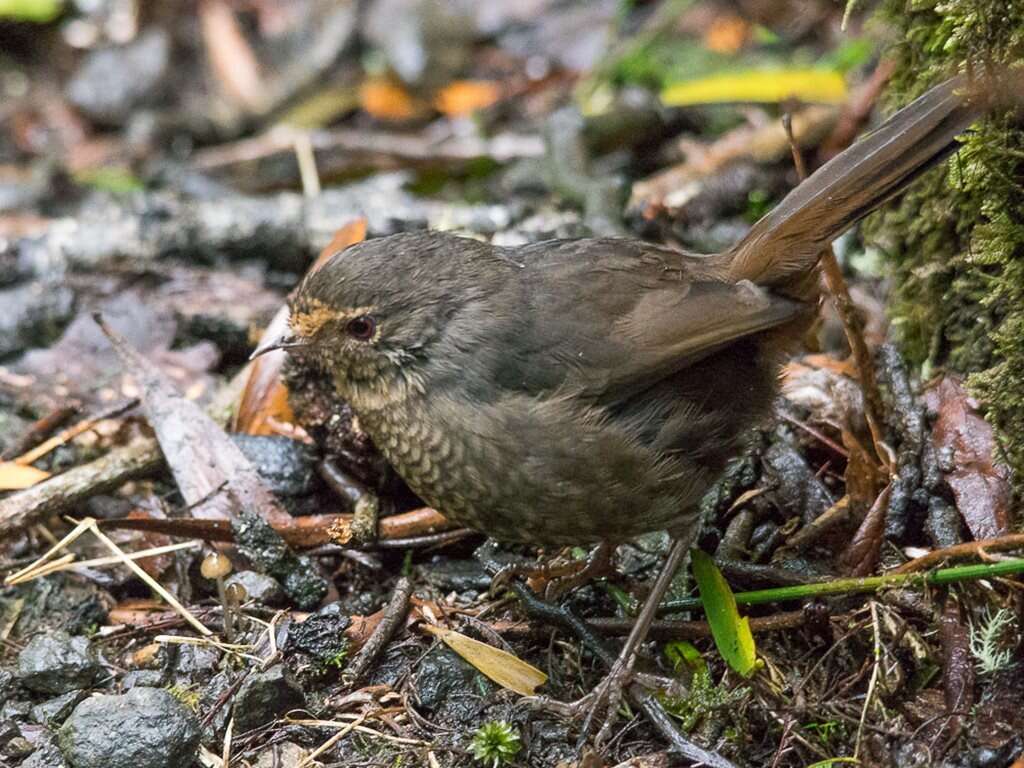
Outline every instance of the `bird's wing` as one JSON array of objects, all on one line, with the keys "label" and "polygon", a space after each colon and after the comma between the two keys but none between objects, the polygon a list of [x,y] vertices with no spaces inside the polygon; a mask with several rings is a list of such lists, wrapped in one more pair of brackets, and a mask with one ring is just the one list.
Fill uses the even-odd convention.
[{"label": "bird's wing", "polygon": [[599,403],[614,403],[642,390],[736,340],[782,324],[807,311],[804,304],[781,297],[748,282],[729,283],[706,276],[701,258],[626,240],[604,239],[552,242],[524,252],[524,264],[517,305],[526,309],[516,321],[507,325],[510,337],[500,351],[493,374],[504,388],[532,392],[566,389]]}]

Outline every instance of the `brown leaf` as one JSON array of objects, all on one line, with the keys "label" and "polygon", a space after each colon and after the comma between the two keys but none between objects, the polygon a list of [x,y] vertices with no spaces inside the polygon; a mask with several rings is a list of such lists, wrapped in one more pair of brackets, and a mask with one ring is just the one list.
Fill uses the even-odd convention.
[{"label": "brown leaf", "polygon": [[962,619],[960,605],[950,596],[946,601],[940,623],[940,637],[943,654],[943,684],[945,699],[946,712],[950,717],[946,727],[951,731],[950,737],[955,737],[961,726],[962,717],[970,713],[975,701],[975,683],[974,662],[969,646],[969,632]]},{"label": "brown leaf", "polygon": [[130,346],[125,339],[96,316],[97,322],[117,351],[123,365],[140,384],[142,404],[180,491],[193,517],[214,519],[233,520],[240,510],[255,511],[270,522],[283,523],[291,518],[265,486],[251,464],[220,426],[196,404],[183,397],[158,367]]},{"label": "brown leaf", "polygon": [[10,461],[8,462],[0,462],[0,491],[21,490],[32,486],[51,476],[48,472],[36,468],[32,466]]},{"label": "brown leaf", "polygon": [[[281,371],[287,356],[284,350],[273,350],[262,355],[249,363],[249,373],[239,399],[232,425],[232,431],[253,435],[273,435],[287,433],[286,426],[294,423],[294,416],[288,401],[288,392],[281,378]],[[277,335],[287,327],[289,314],[287,306],[282,306],[264,332],[264,336]]]},{"label": "brown leaf", "polygon": [[1012,493],[1008,469],[995,459],[996,446],[992,427],[977,413],[976,405],[966,392],[960,380],[952,376],[946,376],[926,394],[929,408],[938,414],[933,427],[932,436],[938,455],[952,468],[945,472],[946,481],[952,491],[959,511],[975,539],[996,538],[1011,531],[1011,509]]},{"label": "brown leaf", "polygon": [[873,504],[885,482],[885,475],[877,465],[871,453],[851,431],[844,429],[842,433],[843,446],[848,450],[848,460],[844,478],[852,514],[856,520],[866,513]]},{"label": "brown leaf", "polygon": [[266,107],[265,89],[258,61],[228,3],[218,0],[202,0],[199,4],[199,20],[208,59],[212,70],[223,93],[234,105],[254,114],[262,113]]},{"label": "brown leaf", "polygon": [[891,483],[878,495],[848,546],[841,555],[841,561],[847,574],[855,577],[866,576],[873,572],[878,561],[884,534],[887,511],[891,489]]}]

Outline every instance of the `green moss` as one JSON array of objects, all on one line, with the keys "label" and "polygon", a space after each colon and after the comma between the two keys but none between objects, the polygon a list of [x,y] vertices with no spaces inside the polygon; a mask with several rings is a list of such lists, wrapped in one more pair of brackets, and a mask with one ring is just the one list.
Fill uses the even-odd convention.
[{"label": "green moss", "polygon": [[[938,364],[968,374],[968,385],[986,406],[987,416],[1000,433],[1002,447],[1019,480],[1024,477],[1024,123],[1005,112],[982,120],[950,162],[933,171],[912,187],[899,205],[873,217],[865,230],[885,251],[894,280],[893,321],[907,358],[926,369]],[[1024,60],[1024,3],[1001,0],[884,0],[879,11],[898,41],[889,53],[897,65],[889,90],[891,106],[902,105],[970,61],[1010,64]]]}]

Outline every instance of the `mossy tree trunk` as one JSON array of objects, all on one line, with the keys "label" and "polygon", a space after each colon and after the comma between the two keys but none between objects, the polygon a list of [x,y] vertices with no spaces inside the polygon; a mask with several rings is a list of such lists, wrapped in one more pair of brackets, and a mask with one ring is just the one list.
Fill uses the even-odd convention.
[{"label": "mossy tree trunk", "polygon": [[[868,224],[869,236],[885,250],[894,278],[893,321],[907,358],[927,369],[940,364],[968,375],[969,388],[985,405],[989,420],[996,427],[1005,456],[1014,469],[1019,489],[1024,478],[1024,108],[993,115],[979,124],[952,159],[913,187],[897,206],[875,216]],[[1001,66],[1024,66],[1024,0],[883,0],[879,12],[897,32],[897,41],[890,52],[897,66],[888,94],[894,106],[905,103],[944,77],[967,66],[984,67],[986,61]]]}]

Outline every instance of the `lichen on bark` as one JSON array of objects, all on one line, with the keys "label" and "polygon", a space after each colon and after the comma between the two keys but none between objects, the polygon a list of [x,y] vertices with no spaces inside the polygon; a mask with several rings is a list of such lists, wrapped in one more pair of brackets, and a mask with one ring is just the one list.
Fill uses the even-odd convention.
[{"label": "lichen on bark", "polygon": [[[930,172],[909,190],[899,204],[871,218],[865,228],[869,238],[883,248],[893,279],[892,318],[907,359],[927,369],[939,364],[968,375],[969,389],[983,402],[988,420],[996,427],[1006,459],[1014,469],[1019,492],[1024,478],[1024,116],[1024,110],[997,112],[979,123],[950,162]],[[891,107],[904,104],[940,80],[966,67],[1007,66],[1024,63],[1024,2],[1001,0],[883,0],[877,11],[896,35],[888,54],[897,65],[887,94]]]}]

